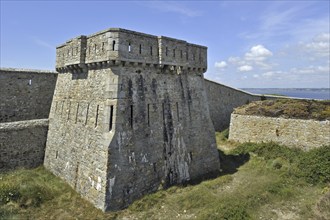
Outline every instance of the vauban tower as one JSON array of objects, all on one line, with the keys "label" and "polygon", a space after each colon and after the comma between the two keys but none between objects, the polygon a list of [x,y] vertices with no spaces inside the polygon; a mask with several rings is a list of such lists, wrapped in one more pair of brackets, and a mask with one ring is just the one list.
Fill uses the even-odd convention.
[{"label": "vauban tower", "polygon": [[160,37],[117,28],[112,28],[87,36],[79,36],[57,47],[56,62],[56,69],[59,74],[50,113],[45,159],[45,167],[65,180],[78,192],[97,207],[105,211],[125,208],[135,200],[148,193],[153,192],[160,188],[182,183],[219,172],[220,165],[215,140],[214,129],[211,121],[205,92],[203,75],[207,67],[207,48],[184,41],[166,37]]}]

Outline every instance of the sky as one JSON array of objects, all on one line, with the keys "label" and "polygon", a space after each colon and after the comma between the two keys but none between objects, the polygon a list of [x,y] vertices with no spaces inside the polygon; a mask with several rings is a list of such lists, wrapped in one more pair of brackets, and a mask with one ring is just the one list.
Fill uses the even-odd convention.
[{"label": "sky", "polygon": [[215,1],[66,1],[62,0],[52,1],[30,1],[0,0],[0,67],[54,70],[55,64],[56,47],[70,39],[82,35],[88,35],[112,27],[117,27],[160,36],[165,36],[185,40],[191,43],[200,44],[208,47],[208,69],[204,76],[208,79],[237,88],[330,88],[330,82],[330,33],[330,26],[329,22],[330,6],[329,1]]}]

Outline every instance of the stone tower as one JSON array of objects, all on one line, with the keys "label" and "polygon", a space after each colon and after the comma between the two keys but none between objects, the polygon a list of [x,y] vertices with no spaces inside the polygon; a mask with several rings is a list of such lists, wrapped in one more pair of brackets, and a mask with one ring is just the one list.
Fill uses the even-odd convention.
[{"label": "stone tower", "polygon": [[70,40],[57,48],[56,69],[59,73],[50,114],[48,135],[44,165],[56,175],[64,179],[79,193],[103,211],[123,209],[135,200],[148,193],[155,191],[159,188],[182,183],[218,172],[220,164],[216,147],[214,129],[211,121],[205,92],[203,75],[207,66],[207,48],[184,41],[166,37],[159,37],[122,29],[113,28],[88,36],[81,36]]}]

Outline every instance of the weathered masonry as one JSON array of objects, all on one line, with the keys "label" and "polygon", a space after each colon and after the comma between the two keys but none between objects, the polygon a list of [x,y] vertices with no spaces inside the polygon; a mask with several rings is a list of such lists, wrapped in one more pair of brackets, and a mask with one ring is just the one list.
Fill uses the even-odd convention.
[{"label": "weathered masonry", "polygon": [[99,208],[105,211],[122,209],[144,194],[155,191],[159,188],[182,183],[208,175],[216,174],[219,169],[219,160],[215,142],[214,129],[211,121],[205,92],[203,75],[207,67],[207,48],[167,37],[159,37],[122,29],[109,29],[89,36],[81,36],[68,41],[57,48],[56,69],[59,73],[50,113],[48,137],[44,165],[54,173],[63,178],[77,191]]},{"label": "weathered masonry", "polygon": [[0,123],[20,121],[26,120],[43,119],[48,118],[57,76],[56,72],[36,70],[19,69],[9,68],[0,68]]},{"label": "weathered masonry", "polygon": [[4,172],[23,167],[28,168],[32,168],[43,164],[46,142],[48,127],[48,118],[57,77],[57,72],[34,70],[7,68],[0,68],[0,172]]}]

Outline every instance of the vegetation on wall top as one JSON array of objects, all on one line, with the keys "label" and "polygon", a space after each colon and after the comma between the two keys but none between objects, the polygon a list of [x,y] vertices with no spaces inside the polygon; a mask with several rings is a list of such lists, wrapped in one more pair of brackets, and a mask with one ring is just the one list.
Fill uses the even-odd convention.
[{"label": "vegetation on wall top", "polygon": [[270,100],[258,101],[236,108],[234,112],[235,114],[248,115],[254,115],[272,117],[279,117],[288,118],[303,119],[326,120],[330,120],[330,101],[305,100],[283,99],[278,99],[276,100]]}]

